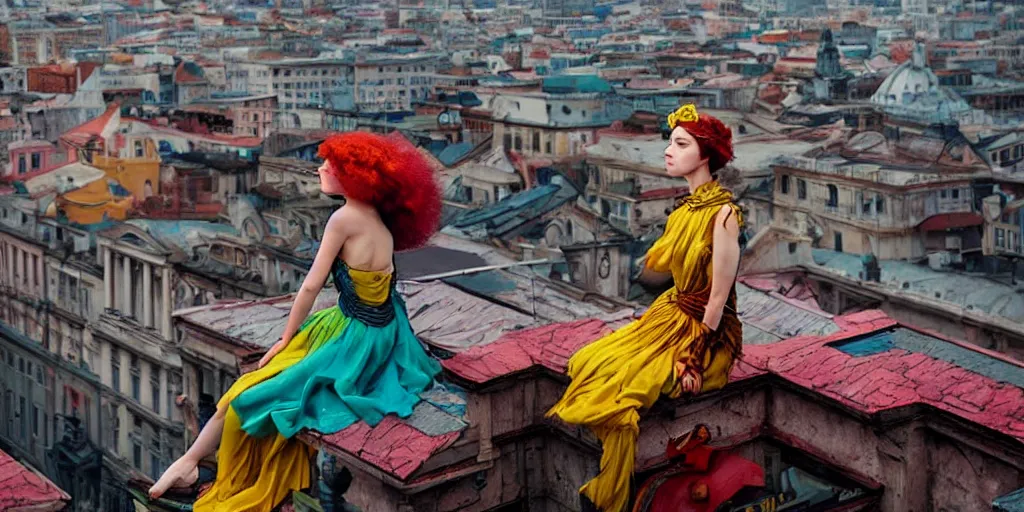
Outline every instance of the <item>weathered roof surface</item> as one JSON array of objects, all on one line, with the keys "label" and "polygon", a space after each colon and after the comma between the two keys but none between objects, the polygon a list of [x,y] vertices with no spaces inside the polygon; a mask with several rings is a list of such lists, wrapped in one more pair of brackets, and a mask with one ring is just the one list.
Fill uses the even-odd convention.
[{"label": "weathered roof surface", "polygon": [[[1002,318],[1017,323],[1024,322],[1024,298],[1012,287],[989,279],[952,272],[942,272],[907,262],[886,260],[879,262],[881,269],[881,282],[871,284],[904,294],[915,294],[923,300],[941,302],[966,310]],[[860,256],[820,249],[812,249],[814,261],[819,267],[855,280],[863,268]]]},{"label": "weathered roof surface", "polygon": [[540,320],[540,323],[561,322],[612,315],[616,315],[620,312],[632,314],[633,308],[621,307],[611,303],[598,305],[581,300],[562,291],[557,282],[546,279],[527,268],[514,268],[505,270],[493,270],[446,278],[445,282],[467,292],[507,306]]},{"label": "weathered roof surface", "polygon": [[419,337],[432,345],[454,352],[460,352],[474,346],[493,342],[505,333],[522,328],[539,325],[538,320],[517,310],[478,297],[440,281],[434,281],[426,283],[404,282],[399,286],[406,303],[410,321]]},{"label": "weathered roof surface", "polygon": [[388,415],[374,427],[360,421],[334,434],[324,435],[313,433],[303,433],[307,440],[313,439],[322,444],[329,450],[346,452],[404,481],[411,475],[432,455],[450,446],[468,425],[465,420],[466,404],[466,393],[455,385],[438,385],[433,389],[421,394],[423,401],[418,404],[409,418],[401,419],[394,415]]},{"label": "weathered roof surface", "polygon": [[488,239],[494,237],[514,236],[525,226],[535,221],[543,215],[576,198],[579,193],[571,184],[559,179],[548,185],[538,186],[509,196],[495,203],[463,213],[450,222],[449,226],[469,234],[471,238]]},{"label": "weathered roof surface", "polygon": [[817,336],[831,334],[839,330],[831,315],[816,308],[811,307],[796,299],[787,298],[772,289],[764,290],[756,287],[762,282],[755,282],[750,286],[741,282],[736,284],[739,317],[743,324],[743,344],[750,345],[772,343],[796,336],[813,335]]},{"label": "weathered roof surface", "polygon": [[114,132],[120,124],[120,106],[116,103],[111,103],[107,108],[103,114],[65,132],[61,137],[62,138],[77,144],[83,144],[93,137],[109,138]]},{"label": "weathered roof surface", "polygon": [[455,164],[467,154],[474,149],[474,145],[468,142],[462,143],[450,144],[437,154],[437,159],[446,166],[450,166]]},{"label": "weathered roof surface", "polygon": [[197,237],[215,238],[219,234],[235,237],[239,236],[238,230],[231,225],[213,222],[192,220],[164,220],[132,219],[125,222],[142,229],[165,244],[175,246],[186,254],[191,255],[198,241]]},{"label": "weathered roof surface", "polygon": [[18,462],[5,452],[0,451],[0,510],[13,512],[30,510],[34,512],[56,511],[64,509],[70,500],[70,496],[45,477],[38,473],[27,468]]},{"label": "weathered roof surface", "polygon": [[[825,336],[803,336],[772,344],[748,346],[733,370],[731,381],[771,374],[865,414],[871,414],[912,405],[927,405],[1024,442],[1024,365],[1001,355],[900,325],[880,311],[872,310],[834,319],[841,331]],[[442,362],[449,373],[470,385],[477,385],[538,367],[563,374],[568,357],[581,347],[610,332],[612,328],[598,320],[584,320],[509,333],[490,345],[473,348]]]}]

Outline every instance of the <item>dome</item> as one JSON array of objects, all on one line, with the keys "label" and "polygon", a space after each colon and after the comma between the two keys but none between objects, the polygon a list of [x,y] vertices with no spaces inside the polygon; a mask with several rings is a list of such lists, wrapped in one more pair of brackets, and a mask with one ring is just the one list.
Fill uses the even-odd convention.
[{"label": "dome", "polygon": [[913,96],[937,92],[939,87],[938,78],[925,64],[919,45],[914,51],[913,58],[897,67],[883,82],[871,97],[871,102],[879,106],[894,105],[903,105],[907,94]]},{"label": "dome", "polygon": [[917,45],[914,50],[912,59],[898,66],[882,83],[871,97],[871,102],[891,114],[915,120],[925,124],[958,122],[962,119],[970,119],[972,108],[956,93],[939,85],[938,78],[925,63],[921,45]]}]

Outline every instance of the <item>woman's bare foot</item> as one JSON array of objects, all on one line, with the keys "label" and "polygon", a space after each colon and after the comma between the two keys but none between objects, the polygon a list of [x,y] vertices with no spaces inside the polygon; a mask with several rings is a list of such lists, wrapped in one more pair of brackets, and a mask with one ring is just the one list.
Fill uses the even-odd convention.
[{"label": "woman's bare foot", "polygon": [[163,495],[166,491],[172,487],[187,487],[193,485],[198,479],[198,467],[196,462],[182,457],[176,461],[162,474],[160,478],[150,489],[149,493],[150,499],[156,499]]}]

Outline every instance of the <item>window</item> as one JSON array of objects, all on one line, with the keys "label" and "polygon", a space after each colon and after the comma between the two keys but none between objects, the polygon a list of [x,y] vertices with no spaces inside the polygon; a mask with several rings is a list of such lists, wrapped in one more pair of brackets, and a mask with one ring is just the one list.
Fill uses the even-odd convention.
[{"label": "window", "polygon": [[120,392],[120,355],[117,347],[111,347],[111,387],[116,392]]},{"label": "window", "polygon": [[876,194],[875,203],[875,210],[876,214],[883,214],[885,210],[885,204],[884,197],[880,194]]},{"label": "window", "polygon": [[35,404],[32,407],[33,412],[32,421],[32,427],[33,437],[39,437],[40,409]]},{"label": "window", "polygon": [[539,131],[535,131],[532,136],[532,150],[539,153],[541,146],[541,141],[540,143],[541,137]]},{"label": "window", "polygon": [[960,189],[952,189],[951,194],[951,198],[954,199],[959,199],[960,191]]},{"label": "window", "polygon": [[828,188],[828,200],[825,206],[832,207],[838,207],[838,188],[834,185],[829,184],[827,188]]},{"label": "window", "polygon": [[168,383],[166,391],[168,407],[164,415],[169,419],[174,419],[173,415],[175,400],[177,396],[183,393],[182,379],[180,374],[172,373],[168,373]]},{"label": "window", "polygon": [[159,369],[156,365],[152,365],[150,377],[151,385],[151,392],[152,408],[156,414],[160,415],[160,397],[161,395],[160,390]]},{"label": "window", "polygon": [[41,166],[41,153],[31,153],[31,166],[32,170],[38,170]]},{"label": "window", "polygon": [[1005,242],[1005,230],[1001,228],[995,228],[995,243],[996,247],[1004,248],[1006,247]]},{"label": "window", "polygon": [[797,189],[798,199],[803,200],[807,199],[807,185],[805,180],[798,178],[797,183]]},{"label": "window", "polygon": [[25,174],[27,171],[26,159],[24,154],[19,155],[18,164],[18,174]]},{"label": "window", "polygon": [[155,480],[158,480],[162,472],[161,467],[159,455],[154,452],[150,453],[151,458],[150,462],[151,466],[149,475]]},{"label": "window", "polygon": [[507,149],[512,147],[512,137],[510,133],[505,133],[502,140],[503,142],[503,146],[507,151]]},{"label": "window", "polygon": [[790,188],[790,175],[782,175],[780,182],[780,189],[782,194],[789,194]]},{"label": "window", "polygon": [[20,424],[19,437],[26,438],[28,427],[28,419],[27,414],[26,401],[25,397],[19,397],[19,412]]},{"label": "window", "polygon": [[141,469],[142,465],[142,448],[141,443],[137,440],[133,438],[133,466],[137,469]]},{"label": "window", "polygon": [[514,148],[517,152],[522,150],[522,140],[521,136],[517,135],[515,135],[514,140]]},{"label": "window", "polygon": [[131,366],[130,370],[131,376],[131,388],[132,398],[138,402],[140,399],[140,371],[138,359],[137,355],[131,355]]}]

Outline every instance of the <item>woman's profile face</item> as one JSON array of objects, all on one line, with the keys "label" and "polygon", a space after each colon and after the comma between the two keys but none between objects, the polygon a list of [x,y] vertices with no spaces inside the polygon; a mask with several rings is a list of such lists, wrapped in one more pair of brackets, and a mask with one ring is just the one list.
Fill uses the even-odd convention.
[{"label": "woman's profile face", "polygon": [[704,162],[701,158],[699,145],[695,138],[681,126],[677,126],[670,134],[669,143],[665,150],[665,161],[666,173],[670,176],[679,178],[687,176],[697,169]]},{"label": "woman's profile face", "polygon": [[318,173],[320,182],[321,190],[325,195],[333,196],[334,195],[342,195],[342,190],[340,182],[337,178],[334,166],[330,162],[329,160],[325,160],[323,164],[318,169]]}]

